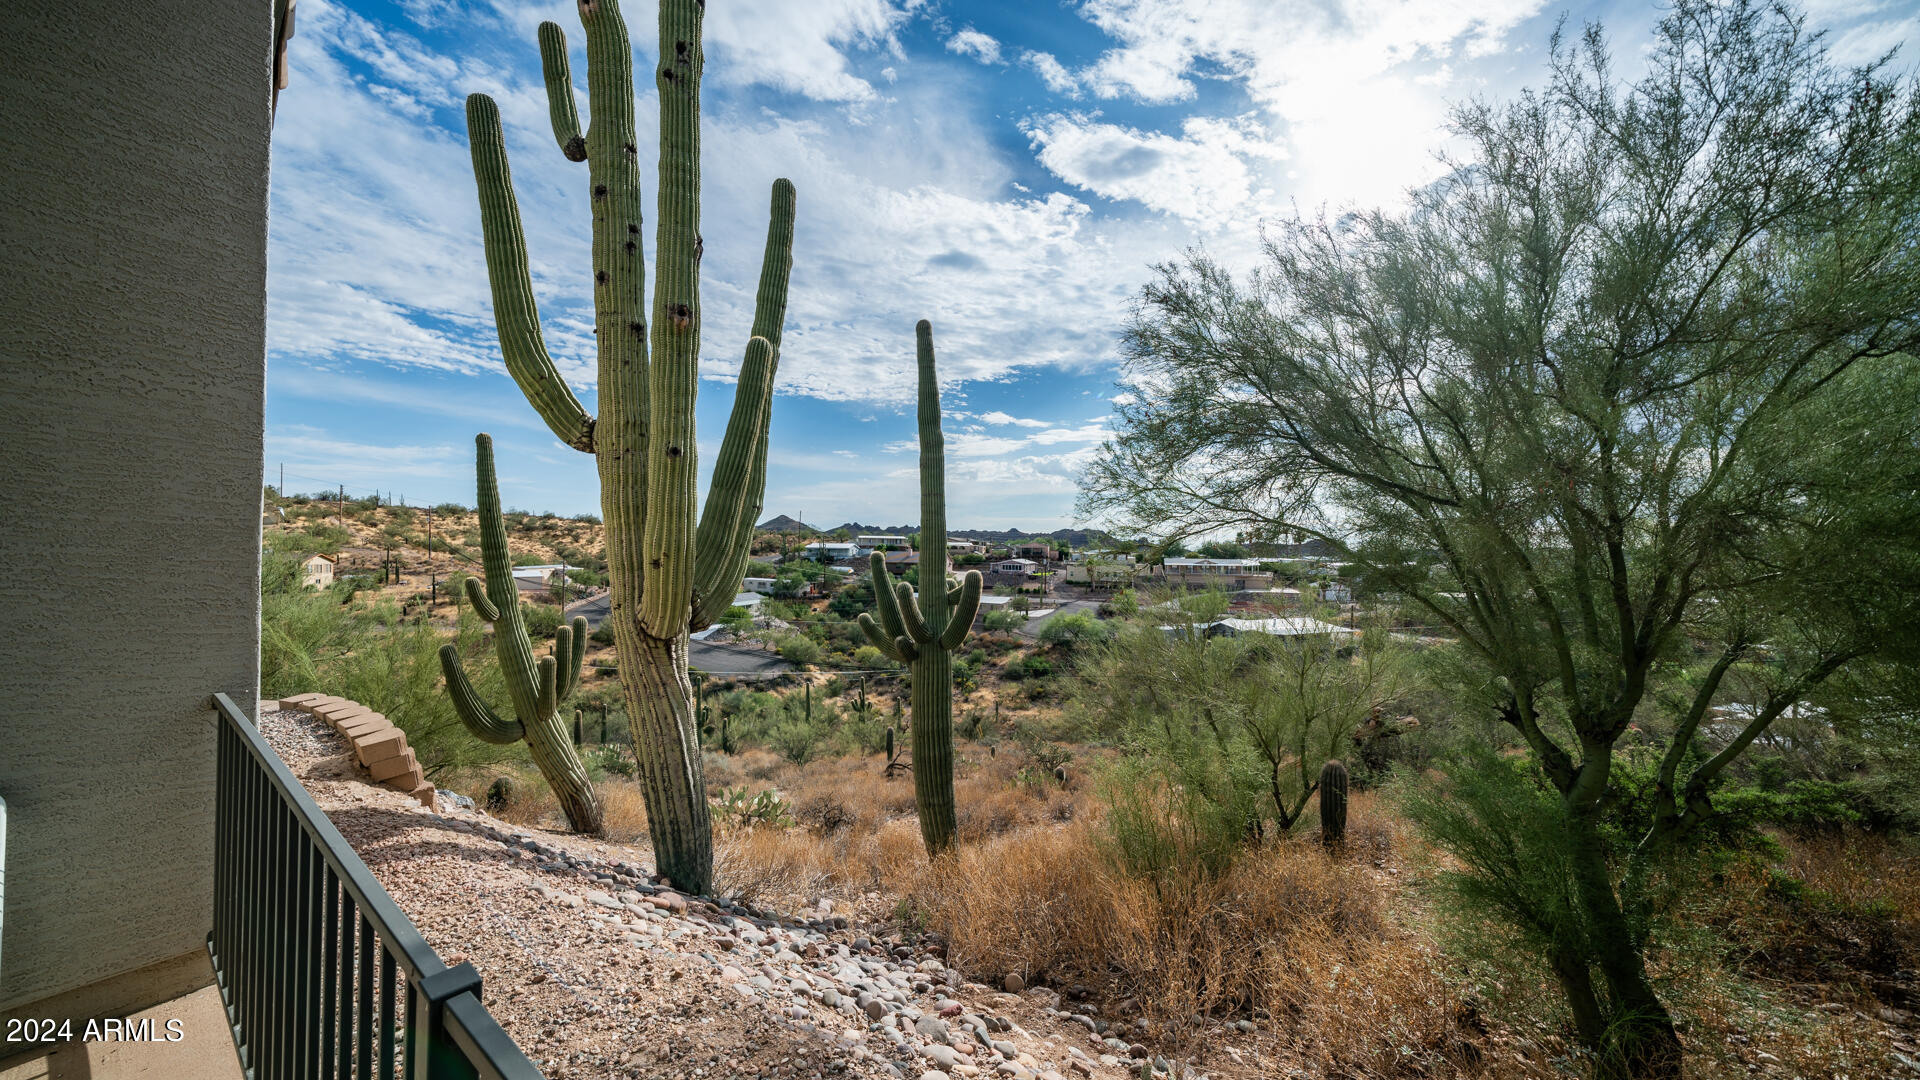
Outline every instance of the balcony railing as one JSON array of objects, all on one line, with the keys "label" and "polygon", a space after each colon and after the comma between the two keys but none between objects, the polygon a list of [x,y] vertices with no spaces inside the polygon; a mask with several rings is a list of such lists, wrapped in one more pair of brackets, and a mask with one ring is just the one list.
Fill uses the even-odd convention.
[{"label": "balcony railing", "polygon": [[226,694],[215,694],[212,705],[219,717],[214,928],[207,943],[242,1067],[252,1080],[481,1080],[540,1080],[541,1074],[482,1006],[480,974],[467,962],[450,968],[438,957],[295,777]]}]

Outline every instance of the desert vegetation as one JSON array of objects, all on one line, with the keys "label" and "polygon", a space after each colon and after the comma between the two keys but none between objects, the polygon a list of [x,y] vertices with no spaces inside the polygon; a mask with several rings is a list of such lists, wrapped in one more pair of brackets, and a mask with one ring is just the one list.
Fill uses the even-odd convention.
[{"label": "desert vegetation", "polygon": [[[559,28],[539,30],[557,143],[593,176],[602,417],[586,416],[542,345],[497,111],[482,94],[467,105],[497,319],[506,366],[557,439],[599,459],[605,521],[556,522],[500,510],[483,435],[478,513],[437,507],[444,534],[427,541],[412,510],[292,501],[268,540],[263,654],[266,695],[321,688],[379,707],[404,728],[436,781],[507,821],[637,846],[681,888],[760,905],[850,912],[886,942],[932,945],[963,978],[1010,991],[1042,986],[1149,1075],[1169,1054],[1224,1075],[1630,1077],[1920,1073],[1920,752],[1920,92],[1885,64],[1839,69],[1792,11],[1744,3],[1676,3],[1659,25],[1645,79],[1617,79],[1603,31],[1553,39],[1548,85],[1513,101],[1457,109],[1461,157],[1403,211],[1294,216],[1272,226],[1258,272],[1235,274],[1200,249],[1156,269],[1121,336],[1128,359],[1112,437],[1085,471],[1080,508],[1127,573],[1074,591],[1045,576],[993,590],[975,570],[821,568],[779,535],[756,534],[793,233],[793,187],[777,180],[752,332],[703,513],[694,512],[700,10],[692,0],[664,0],[661,15],[661,204],[654,303],[643,317],[632,87],[620,78],[627,33],[613,2],[584,5],[593,125],[581,135]],[[465,562],[464,608],[391,590],[346,579],[323,593],[298,588],[293,554],[342,551],[356,541]],[[918,324],[921,552],[946,550],[946,471],[930,324]],[[581,585],[612,590],[601,632],[519,602],[509,567],[539,551],[583,565]],[[782,656],[789,669],[763,678],[707,677],[688,662],[689,634],[709,627]],[[1256,562],[1289,591],[1169,587],[1164,559],[1188,551]],[[755,612],[731,603],[745,576],[773,583]],[[486,709],[504,688],[516,720]]]}]

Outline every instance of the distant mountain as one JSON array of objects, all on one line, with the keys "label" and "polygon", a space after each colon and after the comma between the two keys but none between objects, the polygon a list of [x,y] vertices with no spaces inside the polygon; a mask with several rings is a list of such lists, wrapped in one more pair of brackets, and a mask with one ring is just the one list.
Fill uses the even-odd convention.
[{"label": "distant mountain", "polygon": [[[1041,538],[1064,540],[1076,549],[1092,544],[1109,542],[1110,538],[1097,530],[1079,529],[1061,529],[1046,533],[1031,533],[1018,529],[958,529],[950,527],[948,533],[950,539],[993,542],[1013,542]],[[901,524],[881,526],[850,521],[830,529],[814,530],[824,533],[846,532],[849,536],[870,535],[910,535],[919,531],[918,524]],[[759,528],[770,531],[775,527],[770,523]]]},{"label": "distant mountain", "polygon": [[761,531],[776,532],[809,533],[816,532],[813,528],[802,523],[789,516],[782,514],[758,525],[757,529]]}]

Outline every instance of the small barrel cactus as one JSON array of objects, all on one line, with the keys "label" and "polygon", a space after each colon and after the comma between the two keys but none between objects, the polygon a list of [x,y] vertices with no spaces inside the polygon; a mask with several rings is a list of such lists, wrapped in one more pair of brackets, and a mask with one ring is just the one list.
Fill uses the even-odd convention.
[{"label": "small barrel cactus", "polygon": [[1346,830],[1348,805],[1349,773],[1347,767],[1339,760],[1330,760],[1322,768],[1318,788],[1322,842],[1330,848],[1343,844]]}]

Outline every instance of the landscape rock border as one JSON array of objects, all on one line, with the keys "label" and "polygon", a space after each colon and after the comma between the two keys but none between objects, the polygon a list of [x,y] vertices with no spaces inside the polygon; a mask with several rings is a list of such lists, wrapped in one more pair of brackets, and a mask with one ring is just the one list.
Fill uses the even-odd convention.
[{"label": "landscape rock border", "polygon": [[261,712],[274,708],[296,710],[315,715],[352,744],[354,760],[378,783],[410,795],[430,810],[436,805],[436,787],[427,781],[404,732],[383,715],[357,702],[332,695],[308,693],[274,701],[260,701]]}]

